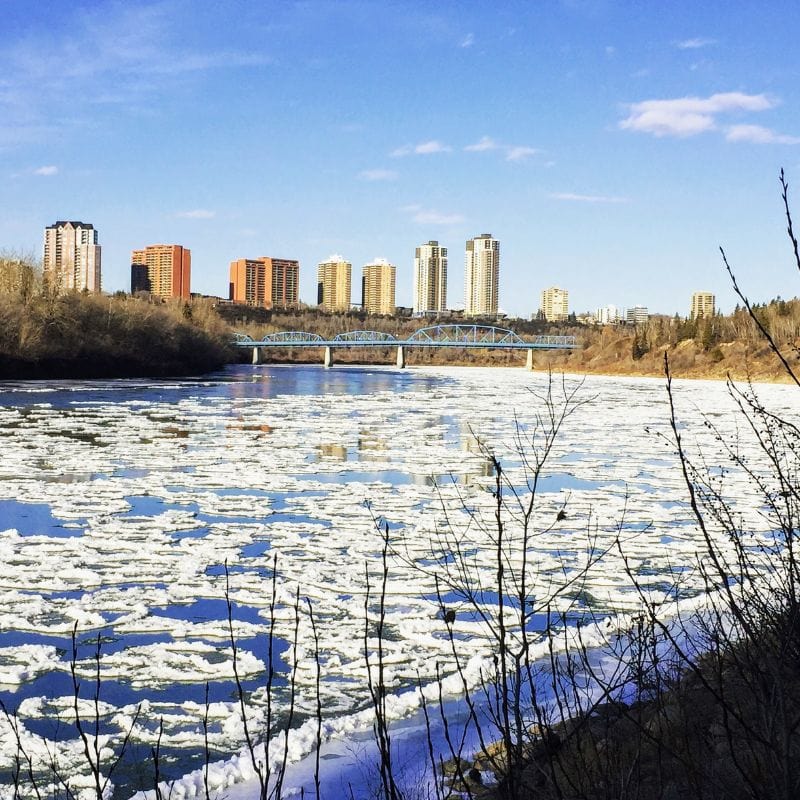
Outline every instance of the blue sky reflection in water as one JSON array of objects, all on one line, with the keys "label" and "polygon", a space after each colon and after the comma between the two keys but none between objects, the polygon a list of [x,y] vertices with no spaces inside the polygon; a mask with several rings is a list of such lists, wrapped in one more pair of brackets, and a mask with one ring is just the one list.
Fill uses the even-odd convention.
[{"label": "blue sky reflection in water", "polygon": [[[202,381],[75,383],[0,386],[0,419],[4,457],[0,467],[0,543],[7,568],[0,582],[6,601],[0,612],[0,662],[7,704],[22,703],[21,718],[39,727],[36,697],[45,696],[46,719],[70,706],[65,679],[71,628],[78,623],[82,682],[91,682],[91,638],[102,632],[101,671],[109,703],[131,714],[132,704],[147,697],[151,714],[165,714],[164,748],[176,757],[176,774],[197,765],[199,708],[206,680],[212,684],[213,747],[221,759],[239,749],[242,734],[233,697],[224,596],[226,561],[245,683],[254,693],[254,721],[261,712],[273,557],[278,556],[277,664],[285,675],[296,590],[313,603],[321,638],[324,704],[333,731],[367,730],[353,715],[366,701],[361,649],[365,563],[376,583],[380,545],[374,522],[385,520],[404,559],[391,561],[388,615],[394,714],[411,710],[399,693],[420,675],[431,681],[433,663],[451,664],[431,574],[455,562],[440,532],[453,525],[483,585],[490,586],[495,566],[478,523],[492,524],[492,475],[474,437],[490,445],[515,486],[524,486],[513,419],[532,429],[547,377],[517,369],[421,368],[416,370],[239,366]],[[584,565],[589,532],[600,546],[615,536],[621,519],[630,557],[641,566],[640,576],[668,599],[667,569],[692,566],[697,539],[670,450],[645,429],[666,430],[664,389],[658,380],[589,378],[581,392],[593,400],[573,415],[558,441],[539,497],[531,546],[536,566],[534,596],[543,601]],[[585,612],[601,615],[630,608],[633,598],[624,571],[611,559],[589,577],[584,596],[555,597],[551,607],[570,622]],[[679,410],[709,455],[716,452],[713,438],[697,425],[697,404],[712,402],[723,426],[732,421],[722,385],[692,381],[675,386]],[[309,620],[301,614],[298,651],[300,719],[313,708]],[[474,616],[458,609],[455,634],[478,654],[491,651]],[[779,409],[792,407],[786,386],[762,389]],[[64,520],[77,535],[62,538],[52,521]],[[305,753],[305,738],[292,737],[294,755]],[[688,593],[695,589],[690,572],[680,572]],[[490,592],[483,597],[489,611],[496,599]],[[286,701],[283,677],[277,704]]]}]

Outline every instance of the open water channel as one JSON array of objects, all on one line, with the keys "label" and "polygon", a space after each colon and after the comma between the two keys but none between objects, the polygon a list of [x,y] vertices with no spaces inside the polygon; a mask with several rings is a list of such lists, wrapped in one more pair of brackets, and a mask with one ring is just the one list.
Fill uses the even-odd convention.
[{"label": "open water channel", "polygon": [[[382,541],[376,526],[387,525],[398,556],[391,558],[386,601],[389,713],[399,718],[418,709],[417,681],[433,682],[437,665],[452,674],[452,656],[433,579],[454,563],[452,543],[457,539],[475,579],[491,587],[495,565],[491,542],[494,479],[487,452],[495,454],[521,491],[530,472],[523,458],[547,413],[548,376],[513,368],[368,368],[240,365],[199,380],[0,383],[0,699],[18,715],[24,746],[78,775],[83,759],[74,728],[71,633],[75,629],[83,714],[92,719],[91,697],[99,664],[101,729],[110,745],[132,726],[129,753],[114,780],[119,798],[153,786],[150,753],[161,727],[162,779],[175,779],[174,797],[196,793],[207,716],[213,787],[231,787],[252,777],[241,749],[243,728],[234,686],[226,597],[226,564],[238,661],[254,730],[263,716],[273,563],[277,563],[273,664],[277,672],[276,716],[287,712],[289,663],[296,664],[296,711],[289,755],[297,760],[311,751],[316,671],[309,604],[318,629],[325,737],[346,740],[370,728],[364,654],[364,604],[368,572],[374,592],[379,580]],[[631,563],[654,595],[673,600],[677,575],[687,596],[701,588],[691,577],[699,541],[669,436],[667,397],[662,379],[556,378],[551,387],[556,409],[566,393],[576,397],[540,478],[529,554],[536,597],[553,597],[570,615],[611,615],[636,609],[637,595],[612,551],[588,572],[578,594],[556,590],[583,570],[591,556],[622,536]],[[712,470],[726,462],[721,444],[737,438],[737,415],[723,383],[695,381],[675,384],[680,421]],[[455,591],[442,598],[455,613],[454,634],[468,646],[473,672],[491,658],[492,641]],[[730,496],[754,526],[765,525],[736,474],[727,477]],[[788,386],[762,386],[758,391],[773,410],[791,415],[794,395]],[[8,770],[17,748],[7,718],[0,717],[0,770]]]}]

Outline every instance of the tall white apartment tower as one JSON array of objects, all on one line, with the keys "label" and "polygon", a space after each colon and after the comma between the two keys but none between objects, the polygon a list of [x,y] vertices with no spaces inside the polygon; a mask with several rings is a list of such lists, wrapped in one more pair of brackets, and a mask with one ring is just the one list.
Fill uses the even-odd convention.
[{"label": "tall white apartment tower", "polygon": [[440,246],[438,241],[432,240],[415,249],[413,298],[413,313],[418,314],[438,313],[446,310],[447,296],[447,267],[448,263],[447,248]]},{"label": "tall white apartment tower", "polygon": [[58,293],[71,290],[97,292],[101,292],[101,248],[98,243],[98,232],[92,225],[77,221],[59,221],[45,229],[44,240],[43,274],[45,282]]},{"label": "tall white apartment tower", "polygon": [[500,247],[500,243],[489,234],[482,234],[466,242],[465,266],[465,316],[496,315],[498,310]]}]

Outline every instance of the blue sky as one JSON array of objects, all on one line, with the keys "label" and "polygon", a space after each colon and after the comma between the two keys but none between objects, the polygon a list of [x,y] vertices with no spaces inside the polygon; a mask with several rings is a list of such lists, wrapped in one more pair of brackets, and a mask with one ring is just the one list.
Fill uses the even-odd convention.
[{"label": "blue sky", "polygon": [[93,222],[103,247],[104,289],[129,289],[130,250],[160,241],[192,248],[194,291],[226,295],[230,259],[268,255],[301,260],[301,300],[315,302],[316,263],[337,252],[353,262],[355,287],[364,263],[383,256],[398,266],[397,302],[410,306],[414,246],[434,238],[450,249],[448,304],[462,304],[464,241],[487,231],[501,240],[500,306],[510,314],[526,316],[537,309],[540,290],[554,284],[569,289],[572,310],[642,304],[657,312],[687,314],[692,290],[713,290],[723,311],[734,306],[717,247],[723,246],[753,301],[798,293],[776,180],[781,166],[800,188],[800,57],[797,53],[800,5],[793,2],[485,2],[217,2],[198,0],[106,2],[0,0],[0,248],[41,252],[42,230],[59,218]]}]

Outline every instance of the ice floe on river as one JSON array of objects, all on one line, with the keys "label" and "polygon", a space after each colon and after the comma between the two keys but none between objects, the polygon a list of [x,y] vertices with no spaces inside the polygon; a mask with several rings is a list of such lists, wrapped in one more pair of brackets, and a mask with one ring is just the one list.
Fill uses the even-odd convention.
[{"label": "ice floe on river", "polygon": [[[416,681],[433,682],[438,664],[452,674],[452,655],[433,579],[452,559],[454,540],[477,579],[491,587],[496,562],[486,539],[495,512],[488,452],[496,455],[514,486],[525,487],[526,470],[517,451],[517,435],[533,435],[548,377],[516,369],[357,370],[267,366],[233,369],[218,379],[146,385],[132,381],[0,386],[0,591],[0,684],[24,728],[59,741],[61,763],[79,766],[82,757],[71,730],[70,633],[77,630],[77,675],[89,685],[98,669],[103,685],[102,730],[109,743],[132,723],[138,703],[145,708],[132,732],[135,744],[153,746],[156,719],[163,719],[163,746],[173,760],[174,777],[202,763],[204,692],[209,681],[209,737],[226,784],[249,777],[247,760],[233,757],[245,739],[235,696],[226,601],[226,567],[240,675],[249,694],[253,724],[263,712],[273,559],[277,559],[274,662],[278,692],[288,698],[287,664],[297,665],[297,728],[291,738],[295,758],[313,747],[312,725],[316,663],[306,603],[312,604],[318,633],[327,734],[347,735],[370,726],[364,657],[365,567],[374,591],[380,576],[381,539],[375,524],[388,524],[398,557],[391,558],[386,600],[385,677],[393,692],[389,711],[398,718],[419,707]],[[662,380],[587,378],[577,392],[582,402],[562,427],[540,481],[528,553],[535,596],[553,596],[554,612],[609,614],[634,611],[640,601],[612,546],[621,536],[630,564],[656,600],[673,601],[676,575],[686,597],[702,587],[692,572],[699,542],[680,471],[668,440],[668,404]],[[737,438],[735,410],[722,382],[676,382],[678,416],[710,468],[726,464],[721,442]],[[455,638],[469,642],[473,675],[491,654],[491,638],[456,595],[449,596]],[[766,525],[746,482],[733,472],[726,476],[726,493],[754,531]],[[779,413],[794,415],[791,387],[761,386],[760,397]],[[593,553],[606,552],[574,594],[553,591],[582,573]],[[0,717],[0,760],[14,757],[15,740]],[[192,778],[174,790],[191,794]]]}]

